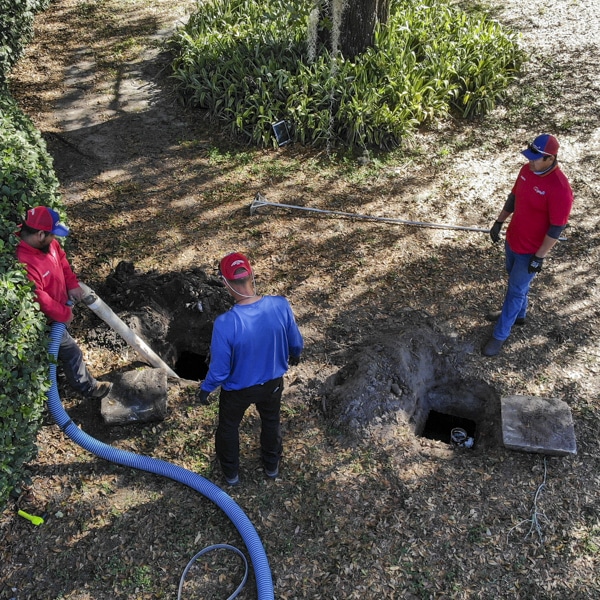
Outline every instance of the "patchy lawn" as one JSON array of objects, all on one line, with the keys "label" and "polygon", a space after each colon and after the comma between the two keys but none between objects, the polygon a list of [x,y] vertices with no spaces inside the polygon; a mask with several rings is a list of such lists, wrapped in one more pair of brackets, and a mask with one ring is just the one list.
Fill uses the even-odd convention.
[{"label": "patchy lawn", "polygon": [[[211,275],[223,254],[238,249],[251,255],[261,291],[289,297],[306,340],[305,360],[287,374],[284,415],[285,455],[279,480],[265,481],[258,459],[258,416],[251,411],[241,428],[242,486],[227,490],[255,525],[269,558],[277,598],[593,599],[600,596],[600,502],[598,295],[600,164],[600,106],[599,102],[600,8],[596,0],[521,3],[511,0],[494,9],[496,18],[519,31],[530,59],[508,102],[484,119],[468,123],[449,121],[419,134],[393,156],[331,161],[327,154],[295,145],[275,151],[257,150],[223,139],[201,114],[185,111],[169,91],[168,58],[160,51],[163,33],[194,4],[148,0],[88,2],[57,0],[37,22],[36,39],[14,74],[11,88],[44,135],[55,160],[73,232],[68,251],[81,278],[98,290],[121,260],[133,261],[139,273],[167,273],[199,268]],[[187,561],[204,546],[220,543],[244,544],[226,516],[202,495],[167,479],[101,461],[70,442],[49,419],[39,433],[39,456],[30,464],[31,488],[0,515],[1,598],[90,600],[174,598]],[[568,458],[513,452],[490,437],[470,451],[456,451],[445,443],[416,436],[411,423],[402,418],[372,422],[357,434],[337,426],[324,401],[323,385],[378,339],[428,326],[440,332],[440,352],[455,378],[489,385],[491,402],[512,393],[559,398],[570,404],[579,452]],[[489,227],[517,176],[522,144],[544,130],[556,133],[562,144],[560,159],[577,197],[566,241],[556,248],[533,286],[529,324],[516,330],[498,359],[484,359],[478,350],[491,331],[483,314],[500,305],[504,291],[503,250],[482,233],[412,227],[267,207],[250,217],[249,206],[257,191],[273,202],[410,220]],[[169,461],[223,484],[214,460],[215,407],[195,404],[193,387],[171,386],[168,419],[154,425],[107,428],[101,421],[98,408],[75,396],[59,381],[66,408],[84,430],[115,446]],[[232,593],[242,576],[239,557],[216,553],[198,563],[188,575],[184,597],[223,598]],[[94,373],[103,375],[137,365],[134,354],[103,345],[87,334],[96,323],[81,307],[74,329]],[[16,515],[17,508],[48,516],[44,525],[36,528]],[[252,575],[241,598],[257,598]]]}]

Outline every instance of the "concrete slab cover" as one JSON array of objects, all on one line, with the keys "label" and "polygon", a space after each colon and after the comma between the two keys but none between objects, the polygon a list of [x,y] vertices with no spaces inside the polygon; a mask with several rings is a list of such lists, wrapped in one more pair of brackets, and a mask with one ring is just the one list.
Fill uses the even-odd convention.
[{"label": "concrete slab cover", "polygon": [[575,436],[572,416],[570,408],[565,402],[555,398],[545,398],[529,396],[514,395],[501,398],[501,405],[503,440],[505,446],[510,449],[560,456],[567,455],[573,455],[577,453]]},{"label": "concrete slab cover", "polygon": [[101,401],[101,414],[106,424],[113,425],[121,425],[136,422],[142,423],[163,420],[167,413],[167,375],[164,370],[156,368],[145,368],[118,374],[112,377],[114,385],[110,393]]}]

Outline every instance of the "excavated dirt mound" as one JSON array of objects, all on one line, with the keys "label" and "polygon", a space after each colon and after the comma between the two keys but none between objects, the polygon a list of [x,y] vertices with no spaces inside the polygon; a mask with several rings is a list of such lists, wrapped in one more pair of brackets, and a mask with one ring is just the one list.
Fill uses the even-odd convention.
[{"label": "excavated dirt mound", "polygon": [[[188,364],[195,356],[198,360],[208,357],[213,324],[216,317],[231,307],[232,300],[220,281],[199,269],[164,273],[144,273],[136,270],[133,263],[122,261],[96,291],[106,304],[171,367],[177,371],[177,366],[183,363],[184,369],[193,370],[193,365]],[[87,331],[86,342],[91,346],[109,348],[115,351],[124,350],[127,343],[98,318],[98,324]],[[202,364],[197,367],[202,373]]]},{"label": "excavated dirt mound", "polygon": [[[448,437],[456,418],[475,423],[476,443],[480,448],[498,444],[501,438],[498,394],[487,383],[462,376],[458,364],[465,351],[456,340],[438,329],[429,317],[416,311],[409,313],[393,330],[380,334],[369,340],[349,358],[349,362],[325,382],[322,393],[323,409],[334,425],[356,437],[372,436],[378,438],[387,438],[398,435],[398,430],[407,430],[418,435],[427,434],[430,414],[448,418]],[[433,435],[433,439],[447,439]]]}]

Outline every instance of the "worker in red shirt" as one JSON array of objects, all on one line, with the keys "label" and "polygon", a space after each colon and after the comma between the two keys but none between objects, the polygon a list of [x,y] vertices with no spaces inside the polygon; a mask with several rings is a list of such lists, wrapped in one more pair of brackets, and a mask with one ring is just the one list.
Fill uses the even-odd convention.
[{"label": "worker in red shirt", "polygon": [[[24,264],[28,277],[35,285],[35,295],[42,311],[50,322],[60,322],[68,326],[73,320],[72,303],[82,300],[83,292],[61,246],[55,238],[69,235],[69,229],[61,223],[58,213],[49,207],[39,206],[29,210],[18,234],[20,238],[16,251],[17,259]],[[70,385],[78,392],[89,398],[100,399],[106,396],[112,388],[112,382],[98,382],[89,372],[83,360],[81,349],[65,328],[59,348],[58,357]]]},{"label": "worker in red shirt", "polygon": [[488,321],[497,321],[492,334],[482,350],[484,356],[494,356],[499,353],[514,324],[523,325],[526,318],[529,288],[535,275],[541,271],[544,260],[559,238],[568,221],[573,202],[573,194],[570,184],[560,168],[557,160],[559,142],[552,134],[541,134],[521,153],[529,160],[521,169],[505,204],[490,231],[492,241],[497,242],[504,222],[512,215],[506,234],[506,269],[509,275],[508,286],[502,310],[487,314]]}]

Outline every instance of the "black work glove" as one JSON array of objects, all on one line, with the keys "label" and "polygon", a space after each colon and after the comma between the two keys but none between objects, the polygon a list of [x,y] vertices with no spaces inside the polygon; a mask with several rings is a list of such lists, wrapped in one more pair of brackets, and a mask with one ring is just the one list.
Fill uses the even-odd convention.
[{"label": "black work glove", "polygon": [[541,272],[543,264],[544,258],[538,257],[534,254],[530,259],[528,267],[528,273],[537,273]]},{"label": "black work glove", "polygon": [[200,405],[207,406],[210,404],[209,398],[210,392],[200,389],[199,389],[197,393],[196,398]]},{"label": "black work glove", "polygon": [[492,227],[489,232],[490,234],[491,240],[495,243],[499,241],[500,237],[500,232],[502,228],[503,224],[503,222],[495,221],[494,225]]},{"label": "black work glove", "polygon": [[300,356],[294,356],[290,355],[289,358],[288,362],[290,366],[296,366],[299,364],[300,360]]}]

